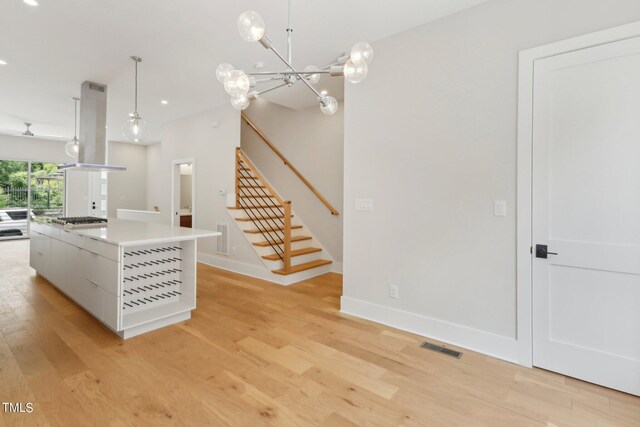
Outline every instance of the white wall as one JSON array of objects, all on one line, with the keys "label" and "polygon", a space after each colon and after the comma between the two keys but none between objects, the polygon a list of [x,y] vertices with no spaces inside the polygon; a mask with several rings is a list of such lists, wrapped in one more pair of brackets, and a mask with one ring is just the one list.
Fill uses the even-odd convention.
[{"label": "white wall", "polygon": [[127,209],[142,210],[146,209],[147,183],[147,147],[133,144],[109,141],[108,146],[108,163],[112,165],[122,165],[127,167],[127,171],[119,171],[109,172],[108,177],[108,199],[107,204],[109,217],[117,217],[117,209]]},{"label": "white wall", "polygon": [[64,148],[65,142],[47,140],[39,139],[35,137],[30,138],[4,135],[0,135],[0,159],[9,160],[20,160],[57,163],[67,162],[71,160],[65,153]]},{"label": "white wall", "polygon": [[[348,312],[516,361],[516,217],[516,120],[518,51],[640,19],[640,2],[633,0],[495,0],[373,44],[376,54],[365,83],[345,87],[345,156],[344,293],[342,309]],[[354,212],[355,198],[372,198],[375,212]],[[507,218],[493,217],[493,200],[507,200]],[[388,285],[399,285],[399,299],[389,299]]]},{"label": "white wall", "polygon": [[315,106],[299,110],[293,110],[260,99],[254,101],[246,113],[250,119],[270,141],[309,181],[341,214],[335,217],[297,176],[289,169],[246,123],[242,122],[242,148],[284,199],[292,201],[292,207],[295,212],[337,262],[342,262],[343,158],[344,124],[342,102],[338,113],[332,116],[326,116]]},{"label": "white wall", "polygon": [[[216,238],[198,239],[199,260],[223,267],[244,270],[256,266],[258,271],[264,270],[263,264],[228,214],[226,197],[218,195],[218,189],[224,189],[232,194],[235,187],[235,150],[240,144],[240,114],[230,106],[223,106],[175,121],[165,125],[161,144],[149,146],[147,160],[147,208],[152,210],[155,205],[159,207],[165,223],[171,223],[171,173],[173,160],[194,158],[195,201],[194,228],[216,230],[216,222],[229,223],[231,257],[215,255]],[[214,120],[219,122],[218,128],[211,127]]]}]

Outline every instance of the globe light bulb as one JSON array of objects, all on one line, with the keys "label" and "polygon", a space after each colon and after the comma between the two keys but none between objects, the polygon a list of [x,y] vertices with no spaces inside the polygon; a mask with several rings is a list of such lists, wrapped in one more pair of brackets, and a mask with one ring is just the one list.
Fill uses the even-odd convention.
[{"label": "globe light bulb", "polygon": [[240,111],[244,110],[249,107],[250,103],[250,102],[246,95],[240,95],[242,96],[235,97],[231,97],[231,103],[234,108]]},{"label": "globe light bulb", "polygon": [[216,69],[216,77],[219,82],[223,83],[226,77],[228,77],[229,73],[234,70],[233,66],[231,64],[225,63],[221,63]]},{"label": "globe light bulb", "polygon": [[77,156],[79,152],[79,141],[77,137],[74,137],[72,140],[68,141],[65,145],[65,151],[68,156],[74,159],[78,157]]},{"label": "globe light bulb", "polygon": [[224,81],[224,87],[228,94],[233,97],[237,97],[246,94],[250,88],[250,80],[243,71],[237,70],[232,70],[229,74]]},{"label": "globe light bulb", "polygon": [[351,51],[350,58],[355,61],[364,60],[368,65],[372,61],[373,57],[373,49],[368,43],[364,42],[359,42],[354,45]]},{"label": "globe light bulb", "polygon": [[[309,82],[313,84],[317,84],[319,82],[320,78],[320,74],[310,74],[306,76],[306,78]],[[318,67],[311,65],[310,65],[306,67],[305,66],[304,71],[318,71],[319,69]]]},{"label": "globe light bulb", "polygon": [[122,130],[125,137],[129,140],[133,142],[139,143],[144,141],[148,137],[149,129],[146,123],[137,113],[132,113],[123,126]]},{"label": "globe light bulb", "polygon": [[320,108],[322,112],[326,115],[332,115],[336,113],[338,109],[338,104],[335,98],[334,98],[330,96],[326,96],[320,100]]},{"label": "globe light bulb", "polygon": [[363,81],[366,77],[368,72],[368,68],[367,64],[364,60],[354,61],[353,59],[349,59],[345,64],[343,70],[344,78],[351,83],[357,84]]},{"label": "globe light bulb", "polygon": [[238,29],[241,36],[245,41],[252,42],[258,41],[263,37],[265,30],[265,24],[263,19],[256,11],[245,11],[239,16],[237,24]]}]

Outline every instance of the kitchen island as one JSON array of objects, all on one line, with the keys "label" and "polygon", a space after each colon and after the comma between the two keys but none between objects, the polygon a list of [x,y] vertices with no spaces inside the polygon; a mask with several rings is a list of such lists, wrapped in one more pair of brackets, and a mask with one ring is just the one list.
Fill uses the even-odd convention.
[{"label": "kitchen island", "polygon": [[196,263],[198,238],[219,236],[218,232],[109,218],[107,227],[83,229],[69,229],[55,224],[32,222],[31,229],[30,265],[42,276],[112,330],[125,339],[172,324],[189,319],[196,306]]}]

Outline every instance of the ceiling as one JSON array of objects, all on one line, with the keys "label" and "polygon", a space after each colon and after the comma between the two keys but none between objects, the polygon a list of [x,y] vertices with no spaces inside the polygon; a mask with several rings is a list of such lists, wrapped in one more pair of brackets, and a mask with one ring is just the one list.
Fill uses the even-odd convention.
[{"label": "ceiling", "polygon": [[[277,58],[258,44],[245,42],[236,31],[236,20],[240,13],[250,9],[258,11],[265,19],[267,35],[281,52],[285,51],[287,0],[107,0],[39,0],[39,7],[30,7],[21,0],[1,0],[0,5],[0,59],[8,63],[0,66],[0,129],[24,130],[24,121],[34,123],[31,129],[37,136],[51,135],[69,139],[73,136],[73,96],[79,96],[81,82],[88,80],[108,85],[108,139],[122,141],[121,126],[133,108],[133,62],[128,58],[134,54],[143,58],[139,71],[139,112],[152,128],[152,141],[160,141],[162,123],[227,103],[229,97],[214,76],[218,63],[227,62],[249,71],[258,60],[264,62],[267,69],[282,69]],[[335,0],[313,1],[293,0],[294,63],[301,68],[309,64],[325,66],[358,41],[375,41],[477,4],[485,0]],[[291,108],[300,108],[315,104],[315,97],[299,83],[292,88],[275,91],[269,99]],[[340,79],[323,78],[317,87],[340,99],[342,90]]]}]

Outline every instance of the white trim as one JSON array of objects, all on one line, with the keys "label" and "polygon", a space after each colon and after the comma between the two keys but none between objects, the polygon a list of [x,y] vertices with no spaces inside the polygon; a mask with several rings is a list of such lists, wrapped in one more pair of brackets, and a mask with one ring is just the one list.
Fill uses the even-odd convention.
[{"label": "white trim", "polygon": [[341,296],[341,312],[359,317],[396,328],[481,353],[513,363],[519,363],[517,343],[515,339],[498,335],[461,325],[369,302],[349,297]]},{"label": "white trim", "polygon": [[201,263],[225,270],[271,282],[278,285],[287,286],[325,274],[331,272],[331,265],[323,266],[293,274],[287,275],[278,275],[273,273],[262,265],[257,265],[245,263],[228,258],[204,253],[198,253],[197,261]]},{"label": "white trim", "polygon": [[197,260],[201,263],[225,270],[264,280],[265,280],[278,284],[282,284],[273,280],[273,273],[265,269],[264,264],[256,265],[234,260],[229,258],[203,253],[198,253]]},{"label": "white trim", "polygon": [[517,150],[517,342],[519,363],[526,366],[532,366],[532,351],[533,347],[532,336],[532,255],[530,251],[532,244],[532,177],[533,169],[532,160],[533,138],[533,101],[534,67],[535,61],[546,58],[640,36],[640,22],[637,22],[522,51],[519,55],[518,117]]},{"label": "white trim", "polygon": [[171,181],[171,225],[176,227],[175,220],[175,196],[176,168],[179,172],[179,165],[184,164],[192,164],[192,201],[191,205],[192,219],[192,228],[196,228],[196,165],[195,158],[187,158],[185,159],[172,160]]}]

